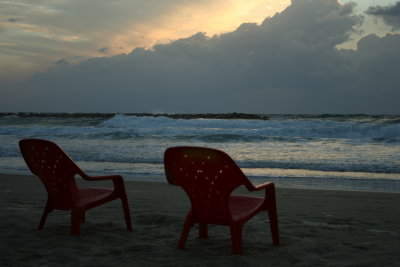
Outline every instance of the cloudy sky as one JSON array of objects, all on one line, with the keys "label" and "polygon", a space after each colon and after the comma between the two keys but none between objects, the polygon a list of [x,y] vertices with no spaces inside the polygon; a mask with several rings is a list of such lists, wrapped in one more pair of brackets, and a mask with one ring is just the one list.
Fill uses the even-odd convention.
[{"label": "cloudy sky", "polygon": [[400,88],[399,84],[400,61],[400,1],[386,0],[286,0],[282,1],[270,0],[90,0],[24,0],[6,1],[0,0],[0,112],[36,111],[45,112],[162,112],[181,113],[204,112],[289,113],[345,113],[400,114]]}]

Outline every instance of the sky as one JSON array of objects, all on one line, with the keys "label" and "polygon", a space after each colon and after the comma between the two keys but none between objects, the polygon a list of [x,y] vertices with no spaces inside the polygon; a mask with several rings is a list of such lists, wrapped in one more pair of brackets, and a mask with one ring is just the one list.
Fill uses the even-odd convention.
[{"label": "sky", "polygon": [[262,113],[335,113],[400,114],[400,88],[399,84],[400,63],[400,1],[396,0],[286,0],[282,1],[270,0],[149,0],[145,1],[133,0],[26,0],[6,1],[0,0],[0,112],[125,112],[208,113],[231,112]]}]

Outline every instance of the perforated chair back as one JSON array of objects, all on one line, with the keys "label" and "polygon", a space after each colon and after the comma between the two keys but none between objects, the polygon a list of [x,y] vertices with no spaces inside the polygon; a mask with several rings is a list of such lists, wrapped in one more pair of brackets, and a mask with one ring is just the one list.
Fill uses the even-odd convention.
[{"label": "perforated chair back", "polygon": [[208,221],[212,218],[217,221],[227,221],[231,219],[228,203],[229,196],[234,189],[240,186],[248,183],[247,178],[236,164],[226,153],[214,149],[198,147],[172,147],[165,151],[164,161],[166,176],[169,183],[174,185],[178,185],[182,187],[190,198],[194,212],[200,221],[204,219]]},{"label": "perforated chair back", "polygon": [[43,183],[53,204],[54,208],[66,210],[70,209],[74,198],[77,191],[77,187],[74,176],[82,172],[78,166],[73,161],[61,148],[54,143],[46,140],[34,139],[24,139],[19,142],[21,152],[28,166],[32,173],[38,176]]}]

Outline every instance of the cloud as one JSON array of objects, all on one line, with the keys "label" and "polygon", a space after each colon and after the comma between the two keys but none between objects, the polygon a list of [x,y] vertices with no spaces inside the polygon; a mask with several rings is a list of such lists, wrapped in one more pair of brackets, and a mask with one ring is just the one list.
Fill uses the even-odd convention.
[{"label": "cloud", "polygon": [[[171,18],[177,9],[185,7],[189,9],[215,2],[214,0],[201,0],[197,1],[185,0],[150,0],[146,1],[134,0],[123,0],[113,1],[105,0],[89,1],[63,1],[41,0],[34,3],[29,0],[21,0],[17,1],[0,1],[0,17],[6,19],[0,21],[0,69],[7,69],[7,75],[0,73],[0,80],[4,81],[24,78],[36,71],[42,71],[52,65],[58,58],[65,58],[71,63],[76,63],[86,58],[91,58],[97,56],[103,56],[104,52],[97,50],[103,47],[109,48],[108,55],[114,55],[122,53],[128,53],[135,47],[150,47],[160,39],[154,32],[170,26]],[[176,26],[171,32],[177,31]],[[185,22],[179,24],[185,26]]]},{"label": "cloud", "polygon": [[64,59],[60,59],[56,61],[56,65],[68,65],[69,63],[66,59],[62,58]]},{"label": "cloud", "polygon": [[9,18],[7,21],[9,22],[16,23],[22,20],[20,19],[22,18]]},{"label": "cloud", "polygon": [[400,0],[393,5],[387,6],[377,6],[371,7],[364,13],[378,17],[383,19],[383,20],[387,25],[391,26],[393,30],[399,30],[400,28]]},{"label": "cloud", "polygon": [[22,107],[35,111],[94,112],[151,112],[155,110],[170,112],[238,112],[261,113],[400,113],[398,102],[400,98],[397,79],[400,68],[398,62],[400,54],[397,48],[400,44],[400,35],[388,35],[382,38],[372,35],[363,38],[358,44],[358,50],[339,50],[335,47],[348,39],[354,27],[362,21],[360,17],[353,15],[353,4],[341,5],[335,0],[296,0],[284,11],[264,20],[261,24],[249,23],[243,24],[234,31],[210,37],[202,32],[164,44],[155,45],[152,49],[138,48],[127,54],[85,60],[78,64],[56,66],[46,72],[38,73],[18,88],[18,102],[11,107],[20,111]]},{"label": "cloud", "polygon": [[102,53],[106,53],[109,52],[110,48],[106,47],[102,47],[104,48],[100,48],[98,51]]}]

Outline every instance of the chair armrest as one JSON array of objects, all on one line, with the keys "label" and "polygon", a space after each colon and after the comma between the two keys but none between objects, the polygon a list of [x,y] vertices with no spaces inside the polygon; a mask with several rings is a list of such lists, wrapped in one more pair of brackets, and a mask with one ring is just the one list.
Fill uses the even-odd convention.
[{"label": "chair armrest", "polygon": [[261,184],[254,187],[253,185],[254,190],[249,190],[252,191],[257,191],[264,190],[265,198],[265,204],[267,209],[276,213],[276,199],[275,186],[273,182],[268,182]]},{"label": "chair armrest", "polygon": [[114,186],[114,191],[121,193],[126,194],[123,177],[120,175],[116,175],[96,176],[90,176],[85,173],[82,173],[81,175],[83,179],[90,181],[103,181],[110,180],[113,182]]},{"label": "chair armrest", "polygon": [[273,182],[265,182],[267,183],[260,184],[255,187],[255,191],[259,191],[265,189],[265,190],[272,189],[275,187]]},{"label": "chair armrest", "polygon": [[82,178],[86,179],[84,180],[94,181],[111,180],[123,180],[122,176],[120,175],[114,175],[98,176],[90,176],[86,174],[82,175]]},{"label": "chair armrest", "polygon": [[274,183],[270,182],[268,182],[255,186],[249,182],[249,184],[246,184],[247,189],[252,192],[255,191],[259,191],[265,189],[266,191],[268,190],[272,190],[270,189],[274,188]]}]

